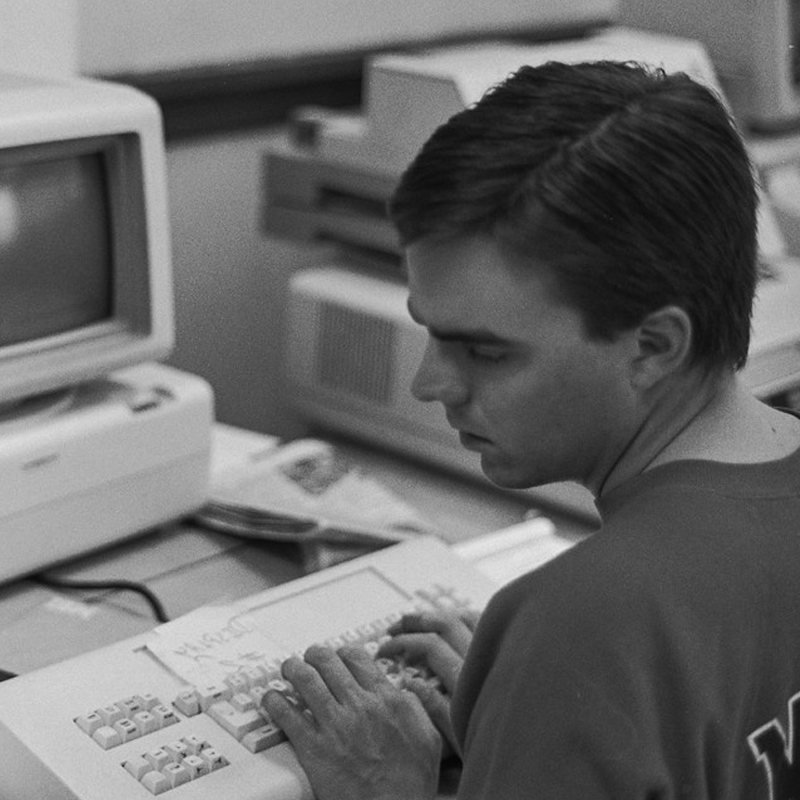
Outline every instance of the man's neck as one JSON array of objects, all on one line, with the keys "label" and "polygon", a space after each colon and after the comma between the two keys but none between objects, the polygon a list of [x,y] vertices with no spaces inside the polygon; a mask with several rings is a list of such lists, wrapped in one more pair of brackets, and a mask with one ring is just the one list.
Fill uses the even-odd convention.
[{"label": "man's neck", "polygon": [[698,459],[740,464],[768,462],[782,458],[800,448],[800,420],[772,409],[752,396],[735,375],[721,376],[687,377],[685,381],[660,394],[608,473],[599,489],[600,494],[655,466],[679,460]]}]

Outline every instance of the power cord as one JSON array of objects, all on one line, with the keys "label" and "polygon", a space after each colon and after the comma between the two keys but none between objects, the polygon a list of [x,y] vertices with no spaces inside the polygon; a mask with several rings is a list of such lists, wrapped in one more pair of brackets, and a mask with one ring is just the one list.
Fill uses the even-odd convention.
[{"label": "power cord", "polygon": [[105,591],[114,590],[129,591],[137,593],[144,597],[150,606],[154,617],[161,623],[168,622],[169,618],[161,601],[149,588],[140,583],[125,580],[101,581],[76,580],[57,578],[44,574],[30,576],[30,580],[50,588],[73,590],[96,590]]}]

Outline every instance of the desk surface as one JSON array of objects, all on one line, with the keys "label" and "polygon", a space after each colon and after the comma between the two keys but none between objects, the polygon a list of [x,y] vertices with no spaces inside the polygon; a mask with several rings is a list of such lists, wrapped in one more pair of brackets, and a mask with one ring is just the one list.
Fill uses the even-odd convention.
[{"label": "desk surface", "polygon": [[[160,529],[105,550],[47,571],[61,578],[105,581],[121,579],[142,582],[159,597],[172,619],[204,604],[240,598],[303,575],[304,557],[297,545],[245,540],[215,533],[185,522]],[[130,592],[52,590],[26,579],[0,587],[0,668],[19,674],[149,630],[157,623],[144,599]],[[529,511],[529,500],[495,490],[487,485],[472,483],[379,454],[354,448],[351,455],[389,488],[417,507],[436,527],[445,540],[453,542],[515,524]],[[585,536],[590,530],[581,522],[548,514],[557,524],[560,533],[570,537]]]}]

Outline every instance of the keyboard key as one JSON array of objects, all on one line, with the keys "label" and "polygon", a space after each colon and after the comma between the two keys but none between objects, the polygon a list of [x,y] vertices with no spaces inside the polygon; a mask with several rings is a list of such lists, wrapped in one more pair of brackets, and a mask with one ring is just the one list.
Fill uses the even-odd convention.
[{"label": "keyboard key", "polygon": [[163,749],[170,757],[170,761],[179,762],[184,758],[190,754],[188,746],[184,741],[179,740],[175,740],[164,745]]},{"label": "keyboard key", "polygon": [[115,747],[123,743],[120,733],[112,727],[105,725],[96,730],[91,737],[105,750]]},{"label": "keyboard key", "polygon": [[188,751],[191,755],[198,755],[204,748],[208,746],[202,737],[193,734],[186,736],[184,736],[182,740],[187,747]]},{"label": "keyboard key", "polygon": [[165,792],[171,788],[170,782],[164,774],[159,771],[154,770],[144,775],[140,782],[152,795],[158,795]]},{"label": "keyboard key", "polygon": [[199,699],[201,710],[206,711],[213,704],[220,701],[228,701],[232,695],[231,689],[223,683],[219,683],[196,687],[196,692]]},{"label": "keyboard key", "polygon": [[191,774],[183,765],[175,763],[170,763],[165,766],[162,773],[167,779],[171,788],[175,788],[191,781]]},{"label": "keyboard key", "polygon": [[398,663],[392,659],[384,657],[377,657],[374,662],[377,667],[386,675],[394,673],[398,671],[399,667]]},{"label": "keyboard key", "polygon": [[209,716],[235,738],[239,741],[247,733],[263,725],[263,718],[255,709],[248,711],[238,711],[230,702],[225,701],[213,704],[207,711]]},{"label": "keyboard key", "polygon": [[248,691],[249,688],[249,684],[246,678],[240,673],[236,673],[226,677],[225,682],[234,694]]},{"label": "keyboard key", "polygon": [[249,711],[256,710],[257,706],[256,701],[247,693],[238,693],[233,695],[230,702],[237,711]]},{"label": "keyboard key", "polygon": [[267,686],[257,686],[250,690],[250,695],[256,704],[257,707],[260,707],[263,696],[268,692]]},{"label": "keyboard key", "polygon": [[200,756],[208,765],[211,771],[214,771],[220,769],[228,764],[228,763],[218,750],[214,748],[205,748],[200,754]]},{"label": "keyboard key", "polygon": [[266,669],[258,666],[252,666],[241,671],[241,675],[245,678],[248,684],[248,689],[252,689],[258,686],[266,686],[267,681],[268,679]]},{"label": "keyboard key", "polygon": [[140,733],[140,735],[146,735],[160,729],[159,720],[151,713],[147,711],[141,711],[133,716],[133,721]]},{"label": "keyboard key", "polygon": [[137,757],[130,758],[123,763],[124,768],[138,781],[141,781],[143,777],[154,769],[153,765],[148,760],[142,756],[135,756]]},{"label": "keyboard key", "polygon": [[160,699],[156,696],[150,693],[144,693],[136,696],[142,707],[145,711],[151,711],[153,707],[162,704]]},{"label": "keyboard key", "polygon": [[241,740],[241,744],[252,753],[257,753],[272,747],[286,740],[286,737],[282,730],[272,723],[269,723],[247,733]]},{"label": "keyboard key", "polygon": [[134,696],[135,697],[129,697],[117,702],[115,705],[119,708],[127,719],[132,719],[138,712],[145,710],[143,707],[139,698]]},{"label": "keyboard key", "polygon": [[148,751],[142,755],[152,766],[154,770],[161,771],[172,759],[171,755],[163,748],[159,747]]},{"label": "keyboard key", "polygon": [[76,724],[88,735],[92,736],[95,731],[105,724],[97,712],[92,712],[80,716],[75,719]]},{"label": "keyboard key", "polygon": [[387,629],[402,619],[403,614],[399,612],[391,612],[383,618],[383,625],[384,629]]},{"label": "keyboard key", "polygon": [[368,654],[371,658],[375,659],[380,648],[380,646],[377,641],[372,640],[364,643],[364,648]]},{"label": "keyboard key", "polygon": [[182,762],[182,764],[189,773],[192,780],[207,774],[209,773],[210,769],[208,765],[202,758],[197,755],[188,755]]},{"label": "keyboard key", "polygon": [[120,736],[123,743],[138,738],[141,734],[135,723],[129,719],[123,719],[114,723],[113,728]]},{"label": "keyboard key", "polygon": [[154,707],[150,713],[156,718],[159,728],[162,729],[170,725],[177,724],[179,720],[174,711],[167,706],[162,704]]},{"label": "keyboard key", "polygon": [[109,726],[113,726],[114,723],[126,717],[125,716],[122,710],[116,705],[111,705],[98,709],[97,713],[102,720],[104,725]]},{"label": "keyboard key", "polygon": [[179,692],[173,703],[180,712],[189,717],[197,715],[201,712],[200,699],[196,692],[192,689],[187,689]]}]

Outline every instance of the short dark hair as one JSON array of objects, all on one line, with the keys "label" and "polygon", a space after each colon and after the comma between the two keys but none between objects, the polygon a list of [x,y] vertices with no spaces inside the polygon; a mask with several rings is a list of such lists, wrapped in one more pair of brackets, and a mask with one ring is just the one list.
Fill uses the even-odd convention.
[{"label": "short dark hair", "polygon": [[736,126],[722,101],[713,91],[681,73],[670,74],[637,63],[605,61],[571,65],[554,62],[521,69],[436,130],[403,175],[388,208],[404,245],[421,240],[486,234],[515,253],[535,257],[548,266],[562,299],[580,311],[589,336],[610,339],[641,321],[649,313],[670,303],[683,307],[693,322],[692,361],[708,367],[743,365],[748,354],[753,297],[758,273],[756,232],[757,196],[753,169]]}]

